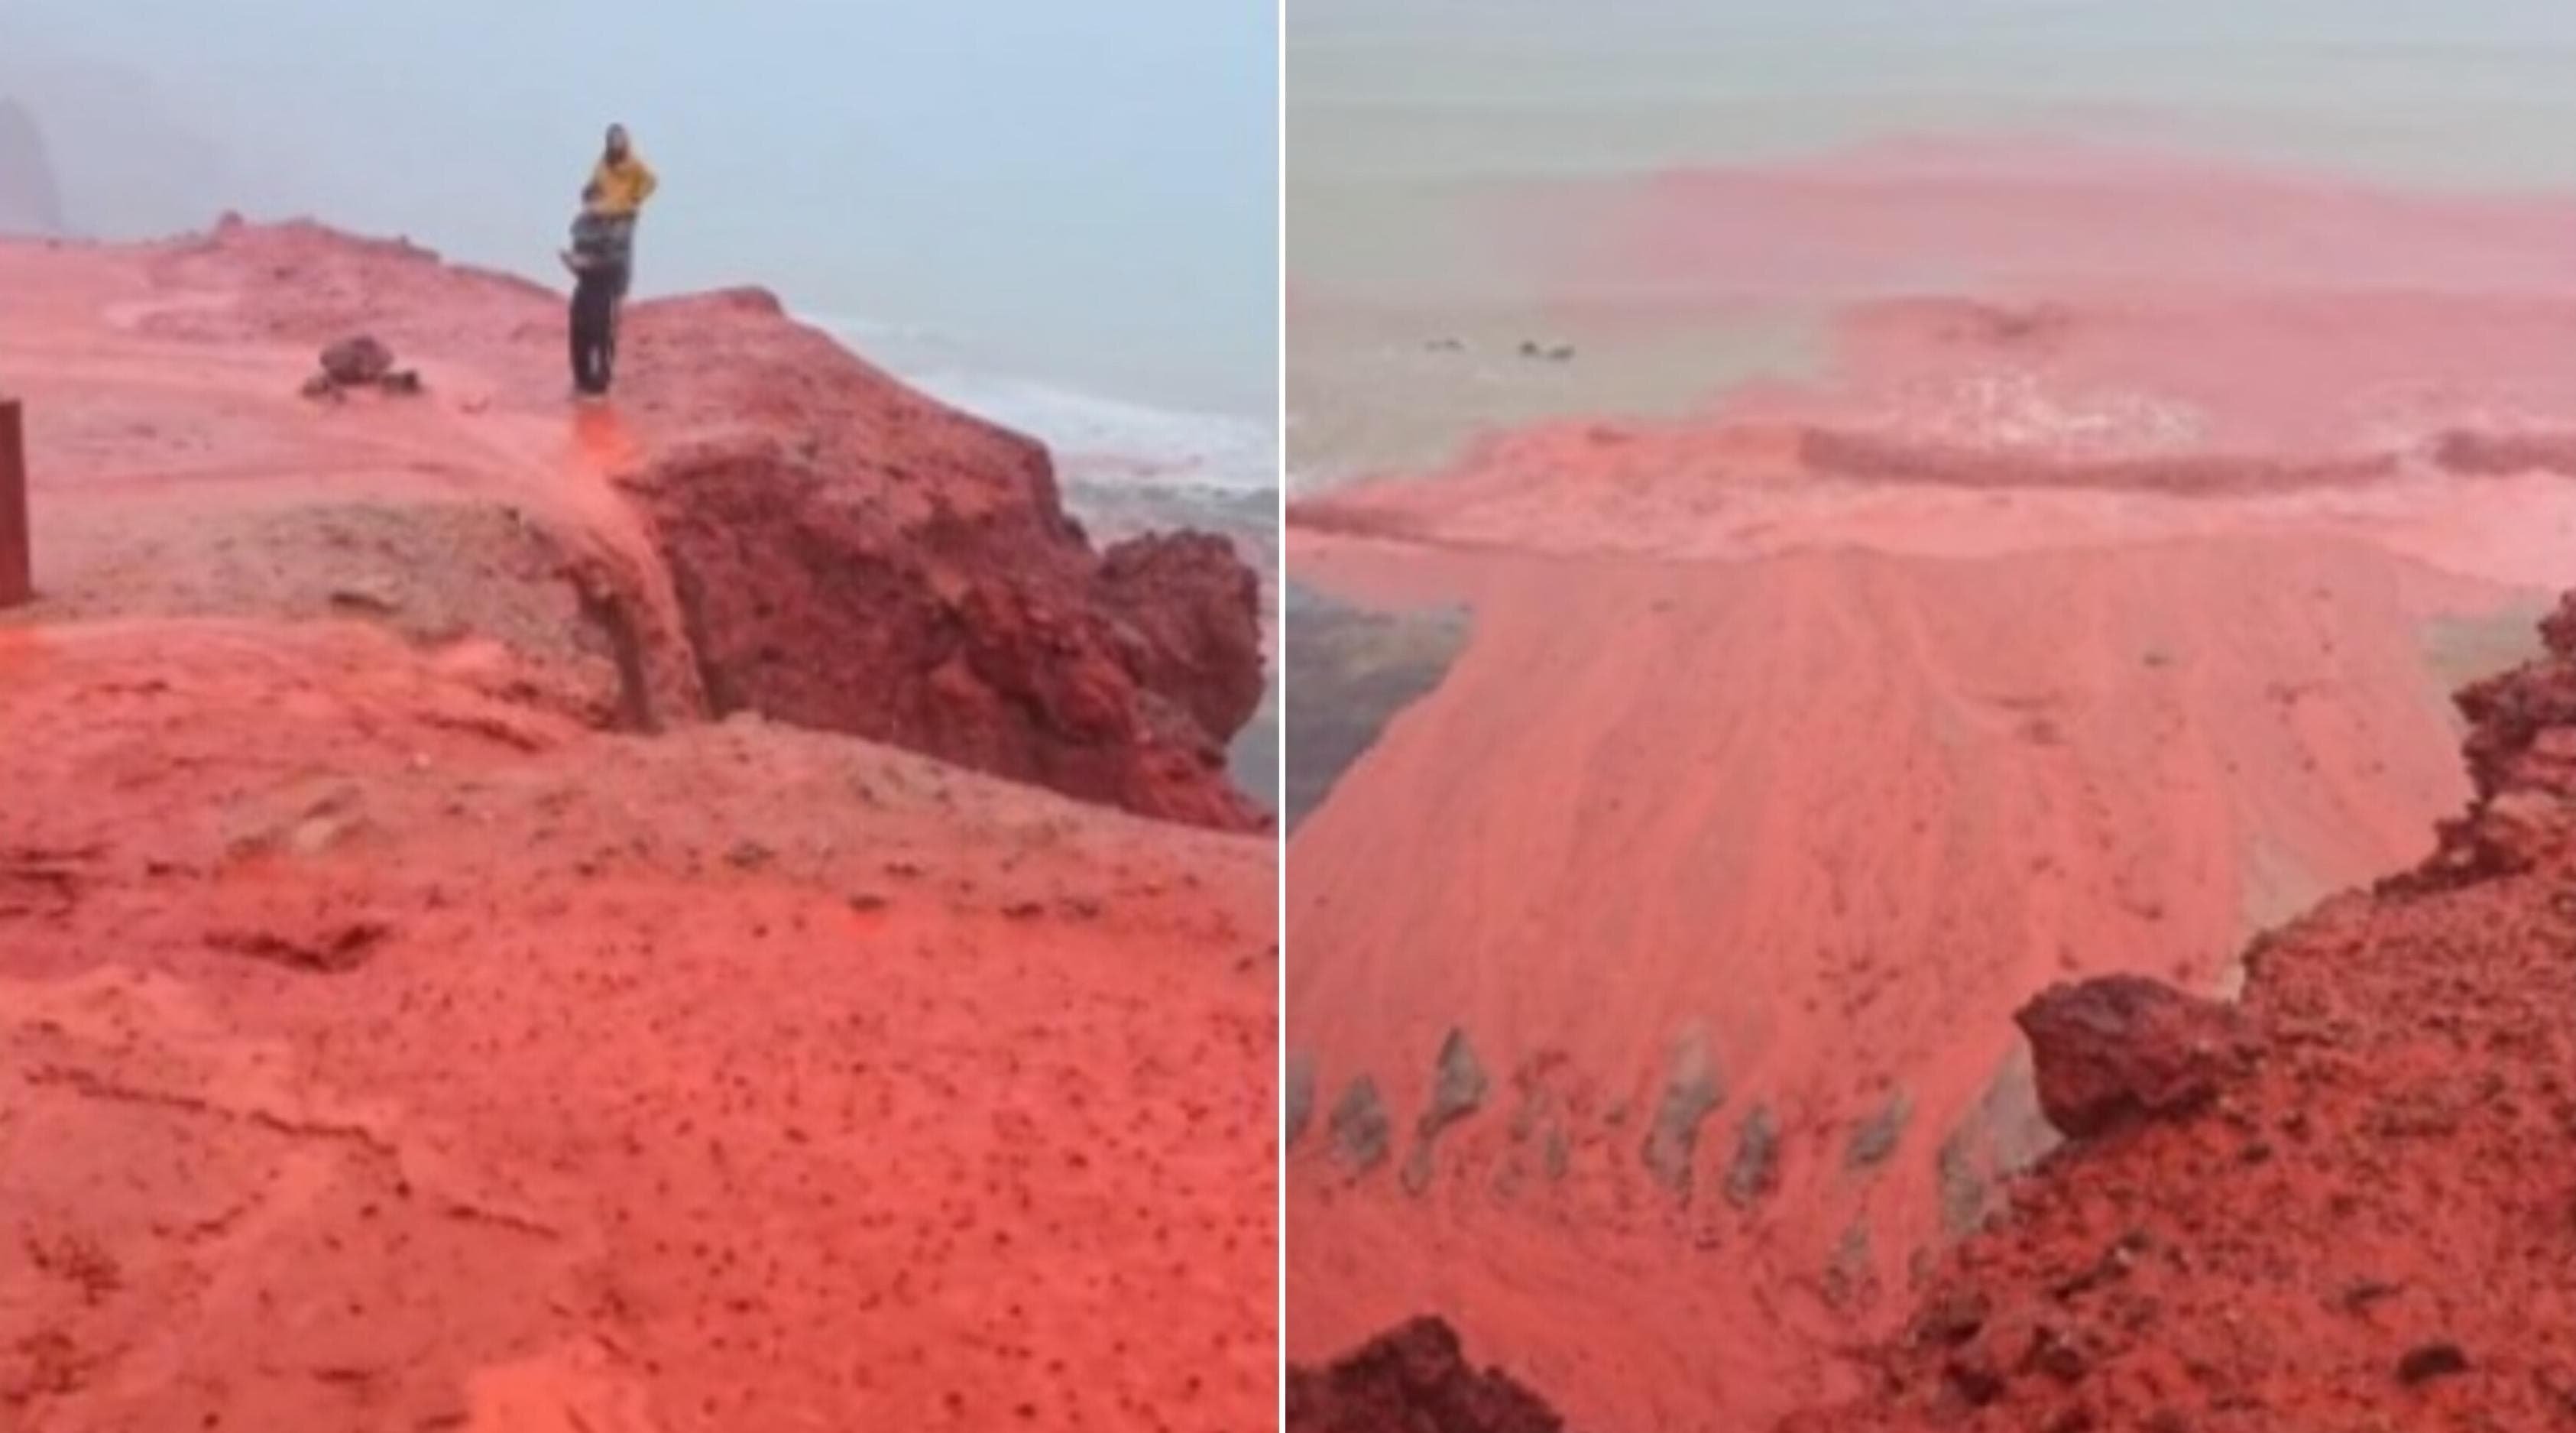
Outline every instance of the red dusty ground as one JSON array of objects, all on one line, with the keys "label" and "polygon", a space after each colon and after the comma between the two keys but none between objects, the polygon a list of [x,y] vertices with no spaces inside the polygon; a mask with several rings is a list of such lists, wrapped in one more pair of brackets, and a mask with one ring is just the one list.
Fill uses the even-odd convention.
[{"label": "red dusty ground", "polygon": [[[1928,180],[1833,168],[1746,183],[1819,201],[1719,205],[1725,182],[1607,209],[1615,249],[1714,302],[1723,276],[1687,266],[1694,223],[1726,254],[1785,254],[1801,297],[1885,293],[1881,233],[1912,233],[1929,265],[2019,256],[2030,283],[1971,283],[1959,299],[1868,299],[1838,310],[1836,360],[1812,382],[1738,394],[1685,418],[1575,420],[1493,437],[1431,479],[1376,484],[1302,505],[1290,536],[1300,578],[1367,601],[1466,601],[1472,635],[1436,690],[1398,716],[1300,827],[1289,848],[1288,1040],[1312,1116],[1289,1156],[1289,1353],[1312,1365],[1426,1312],[1590,1429],[1756,1428],[1869,1390],[1867,1349],[1899,1331],[1944,1254],[1994,1207],[1999,1175],[2050,1146],[2012,1013],[2048,985],[2128,972],[2206,996],[2234,989],[2245,939],[2339,890],[2413,863],[2464,792],[2445,696],[2467,670],[2513,660],[2482,637],[2565,588],[2576,506],[2553,456],[2576,421],[2576,248],[2576,210],[2563,202],[2414,199],[2152,167],[2015,183],[1999,209],[1987,174],[1949,158]],[[2229,212],[2288,215],[2302,241],[2219,247]],[[2075,230],[2072,273],[2037,262]]]},{"label": "red dusty ground", "polygon": [[[1043,453],[911,394],[744,293],[637,306],[615,407],[565,402],[559,302],[527,287],[315,229],[228,227],[214,238],[143,250],[0,245],[0,381],[30,402],[40,602],[0,616],[0,1428],[37,1433],[258,1429],[289,1433],[763,1433],[856,1427],[1242,1430],[1276,1410],[1275,863],[1267,840],[1138,817],[875,743],[719,710],[781,653],[866,676],[794,715],[852,729],[934,698],[990,748],[922,747],[1214,827],[1246,824],[1236,797],[1199,764],[1205,721],[1232,711],[1249,598],[1212,557],[1094,556],[1057,507]],[[651,492],[712,452],[750,451],[782,484],[754,521],[774,550],[757,595],[812,590],[814,606],[718,611],[681,594],[718,502],[751,503],[751,468],[716,466],[703,493]],[[296,397],[322,343],[363,325],[424,374],[426,393]],[[885,611],[851,601],[841,570],[880,585]],[[880,627],[919,645],[869,649]]]},{"label": "red dusty ground", "polygon": [[[444,265],[425,251],[304,226],[227,223],[210,236],[141,249],[0,247],[0,376],[27,397],[41,522],[38,617],[142,612],[368,616],[429,642],[465,629],[500,636],[633,725],[662,726],[741,708],[870,737],[1149,814],[1246,830],[1262,817],[1223,775],[1223,742],[1242,721],[1236,693],[1260,684],[1259,607],[1248,570],[1226,558],[1168,569],[1150,622],[1123,601],[1128,563],[1107,566],[1061,508],[1048,455],[1034,443],[928,400],[784,316],[768,295],[746,290],[637,305],[629,316],[614,407],[566,403],[562,301],[522,282]],[[323,344],[370,332],[427,379],[428,395],[313,404],[294,395]]]},{"label": "red dusty ground", "polygon": [[1132,818],[861,743],[741,720],[651,738],[602,734],[527,702],[515,659],[485,643],[425,656],[363,625],[143,621],[0,633],[0,1278],[0,1425],[33,1433],[469,1429],[481,1433],[735,1433],[857,1427],[1233,1430],[1264,1425],[1275,1409],[1272,868],[1261,843]]}]

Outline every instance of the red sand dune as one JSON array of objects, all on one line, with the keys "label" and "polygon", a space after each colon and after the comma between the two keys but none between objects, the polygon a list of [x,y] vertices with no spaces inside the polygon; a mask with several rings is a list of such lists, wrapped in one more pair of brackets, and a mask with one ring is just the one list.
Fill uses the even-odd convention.
[{"label": "red sand dune", "polygon": [[[2475,800],[2426,861],[2405,874],[2333,899],[2253,945],[2242,1004],[2199,1003],[2131,977],[2056,990],[2021,1012],[2055,1121],[2083,1136],[2015,1185],[2010,1215],[1948,1256],[1900,1334],[1862,1357],[1872,1374],[1850,1400],[1788,1418],[1785,1433],[1855,1430],[2256,1430],[2319,1426],[2544,1430],[2563,1426],[2576,1391],[2576,1344],[2566,1312],[2576,1299],[2564,1159],[2576,1049],[2565,1023],[2576,812],[2576,593],[2545,623],[2546,656],[2460,694]],[[1291,1427],[1309,1433],[1420,1427],[1454,1433],[1559,1427],[1555,1412],[1500,1371],[1473,1372],[1448,1331],[1419,1324],[1319,1370],[1291,1372]]]},{"label": "red sand dune", "polygon": [[[1274,861],[1264,839],[1142,819],[865,740],[764,720],[764,705],[1175,817],[1233,827],[1245,808],[1198,761],[1242,697],[1232,640],[1241,566],[1179,538],[1098,559],[1060,513],[1036,448],[910,394],[744,295],[639,306],[614,410],[567,409],[556,304],[538,291],[315,230],[229,228],[211,240],[150,249],[0,248],[0,378],[30,399],[42,602],[0,619],[0,1426],[40,1433],[198,1429],[661,1433],[861,1427],[1246,1428],[1275,1409]],[[294,395],[320,339],[363,323],[424,371],[428,393],[310,404]]]},{"label": "red sand dune", "polygon": [[[1830,166],[1814,173],[1672,182],[1602,221],[1624,253],[1719,256],[1668,275],[1674,293],[1714,292],[1747,253],[1796,254],[1794,275],[1746,259],[1745,283],[1855,295],[1881,287],[1881,254],[2071,280],[2048,292],[1962,280],[1962,299],[1865,300],[1841,311],[1839,361],[1814,383],[1740,394],[1686,420],[1563,423],[1491,439],[1430,480],[1375,484],[1301,505],[1290,538],[1300,577],[1387,602],[1463,596],[1474,610],[1470,645],[1437,691],[1397,719],[1291,842],[1288,1036],[1308,1120],[1290,1158],[1290,1355],[1315,1361],[1423,1312],[1450,1318],[1474,1355],[1528,1381],[1583,1429],[1752,1427],[1868,1388],[1864,1346],[1895,1331],[1948,1248],[1993,1207],[1997,1177],[2048,1146],[2010,1013],[2050,982],[2126,971],[2225,990],[2243,939],[2331,891],[2411,863],[2462,793],[2443,704],[2445,624],[2525,610],[2565,583],[2576,505],[2554,459],[2576,415],[2576,275],[2535,236],[2576,236],[2576,205],[2377,196],[2142,165],[2097,183],[2029,182],[2001,210],[1984,174],[1917,182]],[[2271,204],[2391,268],[2225,253],[2227,223]],[[2059,235],[2081,234],[2086,265],[2046,268]]]}]

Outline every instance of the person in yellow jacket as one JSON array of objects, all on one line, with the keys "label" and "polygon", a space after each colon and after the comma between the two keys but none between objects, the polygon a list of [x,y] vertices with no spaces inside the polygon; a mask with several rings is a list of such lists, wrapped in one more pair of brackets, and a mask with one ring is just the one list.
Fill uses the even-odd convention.
[{"label": "person in yellow jacket", "polygon": [[658,188],[658,179],[652,169],[636,154],[623,124],[612,124],[606,132],[604,149],[589,183],[600,193],[595,212],[620,227],[622,244],[629,257],[620,274],[616,296],[620,312],[632,274],[633,228],[642,208]]}]

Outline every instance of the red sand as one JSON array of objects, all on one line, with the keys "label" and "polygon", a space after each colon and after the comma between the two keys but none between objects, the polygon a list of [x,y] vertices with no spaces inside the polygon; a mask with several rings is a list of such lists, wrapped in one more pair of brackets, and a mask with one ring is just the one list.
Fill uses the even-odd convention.
[{"label": "red sand", "polygon": [[[1300,507],[1291,544],[1300,579],[1387,601],[1462,596],[1475,607],[1471,644],[1439,690],[1397,719],[1291,842],[1288,1042],[1317,1072],[1312,1124],[1290,1156],[1290,1356],[1320,1359],[1421,1312],[1452,1318],[1473,1354],[1527,1380],[1581,1428],[1751,1427],[1863,1386],[1848,1349],[1893,1330],[1939,1251],[1987,1205],[1992,1174],[2043,1146],[2009,1012],[2051,980],[2127,970],[2217,989],[2242,938],[2332,890],[2409,863],[2461,794],[2427,624],[2511,609],[2563,584],[2576,507],[2551,458],[2576,415],[2576,246],[2545,256],[2538,235],[2576,236],[2576,205],[2388,198],[2142,164],[2096,183],[2028,183],[2000,210],[1985,177],[1897,181],[1857,164],[1748,180],[1674,180],[1606,213],[1606,244],[1683,302],[1737,281],[1848,296],[1885,287],[1877,245],[1956,274],[1977,258],[2055,289],[1970,284],[1974,300],[1869,302],[1843,312],[1841,359],[1818,384],[1741,395],[1687,421],[1560,424],[1491,440],[1430,481],[1381,484]],[[1420,1196],[1402,1178],[1447,1032],[1462,1031],[1489,1081],[1480,1109],[1440,1129]],[[1355,1179],[1331,1115],[1361,1074],[1384,1092],[1391,1153]],[[2366,230],[2350,265],[2223,239],[2273,204],[2324,237]],[[1693,1048],[1720,1099],[1675,1160],[1669,1132],[1690,1130]],[[2069,233],[2088,234],[2084,264],[2042,265]],[[2054,172],[2049,159],[1998,152],[1990,167]],[[1726,258],[1796,254],[1791,275]],[[1833,202],[1767,202],[1811,186]],[[1687,1202],[1656,1170],[1688,1169]]]},{"label": "red sand", "polygon": [[[847,510],[781,489],[816,552],[844,538],[946,573],[967,605],[1028,620],[960,636],[985,662],[912,674],[967,711],[993,693],[1089,692],[1108,740],[1044,750],[1111,754],[1121,702],[1179,684],[1150,660],[1194,661],[1192,623],[1131,637],[1142,676],[1003,658],[1082,650],[1100,614],[1212,575],[1206,554],[1132,558],[1099,576],[1008,437],[922,404],[741,296],[639,309],[618,407],[565,416],[557,309],[539,293],[314,231],[242,231],[167,251],[0,248],[0,372],[31,399],[43,604],[0,623],[0,1426],[36,1433],[223,1429],[622,1433],[944,1427],[1247,1429],[1275,1409],[1274,863],[1266,840],[1149,821],[841,735],[696,716],[724,662],[694,662],[652,485],[741,440],[846,474]],[[429,395],[312,407],[293,396],[321,329],[354,310],[429,377]],[[829,642],[829,609],[774,613],[778,643]],[[1028,577],[997,587],[987,561],[1006,550]]]}]

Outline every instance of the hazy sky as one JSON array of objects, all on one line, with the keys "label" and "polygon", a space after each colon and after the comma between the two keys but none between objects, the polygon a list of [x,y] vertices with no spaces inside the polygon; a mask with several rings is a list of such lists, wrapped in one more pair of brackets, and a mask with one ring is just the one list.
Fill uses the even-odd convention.
[{"label": "hazy sky", "polygon": [[2148,5],[2129,0],[1590,0],[1578,5],[1559,0],[1293,0],[1288,21],[1292,38],[1364,30],[1541,32],[1576,41],[1605,25],[1765,36],[1848,36],[1876,41],[1905,40],[1932,49],[1957,41],[1986,42],[2017,36],[2144,44],[2296,39],[2364,45],[2502,42],[2566,46],[2576,43],[2576,7],[2565,0],[2168,0]]},{"label": "hazy sky", "polygon": [[[30,91],[66,158],[117,170],[119,186],[160,190],[116,205],[115,187],[68,173],[75,222],[117,229],[228,189],[249,213],[309,212],[349,227],[408,235],[458,256],[545,273],[606,121],[625,120],[665,182],[638,242],[640,290],[763,282],[805,312],[938,330],[997,363],[1114,394],[1267,413],[1274,385],[1276,254],[1275,13],[1269,0],[949,0],[724,0],[366,3],[356,0],[0,0],[0,85]],[[157,140],[188,148],[175,178],[129,151]]]},{"label": "hazy sky", "polygon": [[[2001,131],[2228,154],[2404,182],[2465,187],[2576,186],[2575,0],[1829,0],[1294,0],[1288,11],[1291,223],[1314,184],[1366,178],[1413,199],[1441,175],[1523,175],[1795,158],[1878,138]],[[1317,245],[1364,249],[1371,237],[1326,230],[1290,256],[1301,270]]]}]

